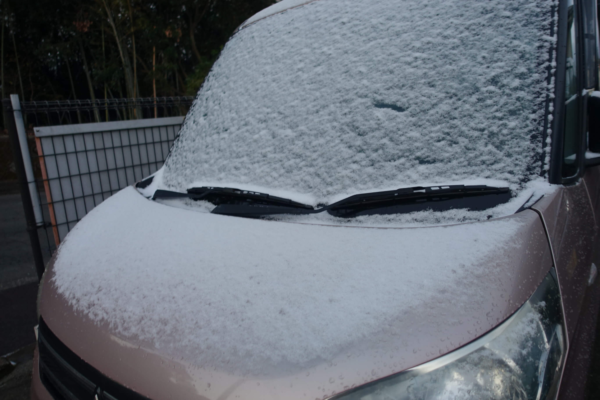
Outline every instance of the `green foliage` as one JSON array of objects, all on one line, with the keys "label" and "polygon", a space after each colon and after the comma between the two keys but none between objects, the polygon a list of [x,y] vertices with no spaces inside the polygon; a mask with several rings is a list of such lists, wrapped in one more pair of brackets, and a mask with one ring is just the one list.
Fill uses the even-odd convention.
[{"label": "green foliage", "polygon": [[189,74],[186,80],[186,95],[191,96],[195,96],[202,85],[212,66],[213,62],[212,60],[206,60],[198,63],[191,74]]},{"label": "green foliage", "polygon": [[[46,100],[124,97],[152,97],[156,88],[156,96],[195,95],[228,38],[241,23],[255,13],[272,4],[274,0],[21,0],[0,0],[0,18],[6,30],[2,44],[4,52],[4,94],[21,93],[21,85],[26,100]],[[14,34],[16,49],[11,40]]]}]

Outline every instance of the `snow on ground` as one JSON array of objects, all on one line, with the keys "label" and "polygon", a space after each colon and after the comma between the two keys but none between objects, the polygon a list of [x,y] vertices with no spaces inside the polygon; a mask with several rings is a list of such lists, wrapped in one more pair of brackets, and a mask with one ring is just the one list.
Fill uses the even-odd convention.
[{"label": "snow on ground", "polygon": [[284,191],[312,198],[316,202],[327,203],[335,196],[430,183],[445,184],[483,179],[502,180],[518,193],[523,183],[537,178],[541,170],[544,103],[549,89],[545,83],[549,49],[554,39],[549,37],[551,0],[450,0],[446,1],[386,0],[371,2],[351,0],[320,0],[268,17],[241,30],[230,40],[202,88],[168,160],[160,186],[182,191],[198,182],[227,182],[235,188],[261,187],[270,193]]},{"label": "snow on ground", "polygon": [[52,283],[76,310],[83,312],[95,321],[108,323],[117,335],[146,342],[163,353],[204,367],[258,374],[300,366],[319,360],[329,360],[340,351],[356,343],[368,345],[369,339],[410,310],[422,310],[424,319],[427,313],[437,311],[425,305],[431,297],[452,288],[452,301],[459,307],[469,307],[482,275],[495,275],[499,270],[490,260],[502,259],[497,253],[522,244],[514,238],[521,224],[510,219],[442,227],[410,229],[347,228],[253,220],[189,211],[163,205],[145,198],[132,188],[126,188],[89,213],[70,233],[61,246],[54,266]]}]

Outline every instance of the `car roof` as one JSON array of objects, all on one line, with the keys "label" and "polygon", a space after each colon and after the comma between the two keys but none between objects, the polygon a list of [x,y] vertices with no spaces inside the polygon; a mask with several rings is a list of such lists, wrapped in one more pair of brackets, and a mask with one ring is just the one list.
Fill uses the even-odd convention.
[{"label": "car roof", "polygon": [[238,29],[238,31],[247,27],[259,21],[279,13],[314,2],[319,0],[282,0],[263,10],[259,12],[244,22]]}]

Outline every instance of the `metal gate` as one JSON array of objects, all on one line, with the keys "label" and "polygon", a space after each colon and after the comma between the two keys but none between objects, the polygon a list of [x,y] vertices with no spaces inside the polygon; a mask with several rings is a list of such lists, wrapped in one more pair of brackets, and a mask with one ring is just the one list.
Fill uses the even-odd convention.
[{"label": "metal gate", "polygon": [[193,101],[193,97],[150,99],[123,99],[106,101],[26,102],[20,103],[17,95],[12,95],[10,100],[3,100],[5,123],[11,137],[15,162],[21,183],[21,189],[36,268],[40,277],[48,259],[75,224],[101,202],[123,188],[136,182],[153,173],[161,167],[178,133],[186,113]]}]

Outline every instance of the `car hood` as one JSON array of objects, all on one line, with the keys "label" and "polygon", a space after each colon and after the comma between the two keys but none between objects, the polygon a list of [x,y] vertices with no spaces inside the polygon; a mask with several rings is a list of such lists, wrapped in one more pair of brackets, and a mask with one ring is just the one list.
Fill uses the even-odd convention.
[{"label": "car hood", "polygon": [[313,225],[237,218],[185,210],[152,202],[130,187],[111,197],[82,220],[65,239],[45,276],[39,310],[50,330],[74,352],[110,378],[152,399],[289,399],[322,398],[426,362],[472,341],[503,321],[528,299],[552,265],[544,229],[536,213],[528,210],[506,218],[462,225],[399,229]]}]

